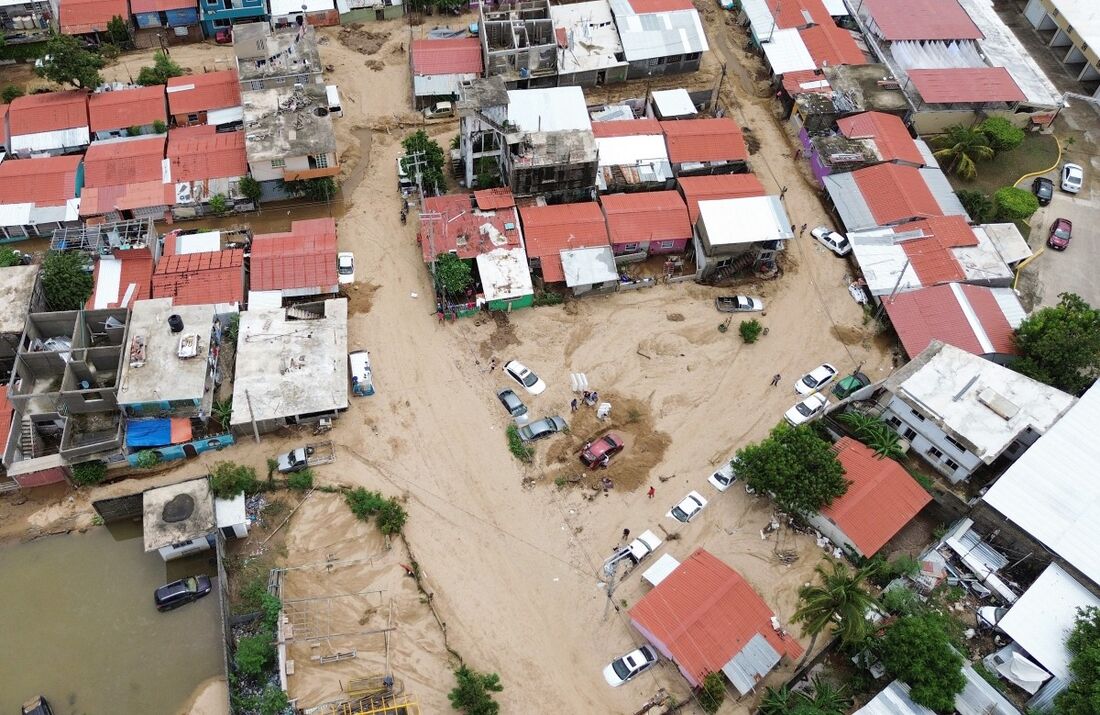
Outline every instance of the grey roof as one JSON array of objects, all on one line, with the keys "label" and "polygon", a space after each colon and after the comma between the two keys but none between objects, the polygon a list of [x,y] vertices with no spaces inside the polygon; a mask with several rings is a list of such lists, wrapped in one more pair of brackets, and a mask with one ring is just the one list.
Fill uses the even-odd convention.
[{"label": "grey roof", "polygon": [[[215,314],[213,305],[191,305],[175,306],[171,297],[135,301],[133,305],[128,330],[128,342],[124,347],[124,357],[117,398],[120,405],[128,405],[202,399],[205,394],[211,336]],[[180,357],[180,340],[188,335],[197,335],[197,355]],[[167,322],[170,315],[179,315],[185,328],[179,333],[172,333]],[[144,360],[136,360],[137,349],[138,344],[144,344]]]},{"label": "grey roof", "polygon": [[823,179],[824,185],[847,231],[855,231],[875,227],[877,223],[852,173],[826,175]]},{"label": "grey roof", "polygon": [[954,191],[943,171],[936,167],[921,167],[919,171],[930,191],[940,207],[944,216],[957,215],[964,216],[969,223],[970,218]]},{"label": "grey roof", "polygon": [[639,14],[632,8],[628,0],[610,0],[611,8],[615,18],[626,59],[630,62],[673,55],[708,51],[709,47],[697,11],[693,9]]},{"label": "grey roof", "polygon": [[281,87],[242,92],[247,160],[251,162],[332,153],[336,151],[336,142],[331,118],[328,114],[328,98],[324,84],[309,83],[302,86]]},{"label": "grey roof", "polygon": [[271,77],[320,73],[322,69],[315,33],[312,26],[292,27],[272,30],[266,21],[236,25],[233,29],[234,51],[236,55],[240,82]]},{"label": "grey roof", "polygon": [[779,663],[781,656],[767,641],[762,634],[757,633],[746,644],[727,664],[722,667],[722,671],[742,695],[751,692],[762,679]]},{"label": "grey roof", "polygon": [[142,494],[144,547],[146,552],[202,537],[213,531],[216,525],[214,502],[207,478],[203,477],[149,490]]}]

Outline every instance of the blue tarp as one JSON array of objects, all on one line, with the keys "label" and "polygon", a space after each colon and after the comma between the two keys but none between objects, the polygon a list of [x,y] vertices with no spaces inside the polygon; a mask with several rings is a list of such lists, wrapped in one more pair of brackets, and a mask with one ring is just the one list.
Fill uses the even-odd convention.
[{"label": "blue tarp", "polygon": [[171,429],[171,419],[163,419],[151,419],[127,420],[126,446],[131,448],[138,447],[154,447],[172,444]]}]

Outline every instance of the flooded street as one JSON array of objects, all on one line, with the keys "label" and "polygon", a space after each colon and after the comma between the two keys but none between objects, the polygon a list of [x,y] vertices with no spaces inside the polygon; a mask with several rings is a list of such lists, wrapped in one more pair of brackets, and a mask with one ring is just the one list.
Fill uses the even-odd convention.
[{"label": "flooded street", "polygon": [[168,581],[199,573],[214,573],[213,552],[165,564],[157,553],[143,553],[140,524],[125,523],[109,527],[94,527],[85,534],[58,535],[0,549],[0,568],[5,588],[4,608],[0,612],[3,647],[0,651],[0,712],[17,713],[21,704],[35,695],[44,695],[57,715],[91,715],[106,713],[143,715],[182,712],[201,683],[222,674],[222,643],[216,591],[198,601],[164,614],[155,610],[152,591]]}]

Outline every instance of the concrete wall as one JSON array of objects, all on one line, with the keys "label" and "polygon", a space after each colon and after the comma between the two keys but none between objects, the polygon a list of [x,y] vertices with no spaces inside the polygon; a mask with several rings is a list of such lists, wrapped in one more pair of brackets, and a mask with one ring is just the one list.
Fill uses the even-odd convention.
[{"label": "concrete wall", "polygon": [[[882,419],[893,426],[898,433],[910,442],[912,451],[916,452],[933,468],[953,483],[965,480],[982,464],[981,460],[971,453],[961,450],[947,441],[945,432],[930,419],[926,417],[922,420],[909,405],[894,396],[883,412]],[[927,452],[934,447],[944,453],[941,459]],[[944,463],[944,459],[953,459],[959,466],[955,470]],[[900,426],[892,420],[900,422]]]},{"label": "concrete wall", "polygon": [[634,61],[628,64],[627,79],[635,79],[670,74],[685,73],[698,71],[701,61],[701,53],[694,53],[689,55],[681,55],[685,58],[678,62],[661,64],[656,63],[661,59]]}]

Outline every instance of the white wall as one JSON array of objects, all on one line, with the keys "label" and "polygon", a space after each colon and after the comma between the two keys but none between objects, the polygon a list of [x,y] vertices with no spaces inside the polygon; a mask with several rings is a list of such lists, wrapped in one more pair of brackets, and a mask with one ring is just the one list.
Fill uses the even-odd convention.
[{"label": "white wall", "polygon": [[807,519],[808,523],[836,545],[842,547],[848,547],[861,556],[866,556],[831,519],[822,514],[818,513]]},{"label": "white wall", "polygon": [[[954,483],[964,480],[982,464],[981,460],[971,453],[961,450],[947,441],[945,432],[934,423],[927,415],[923,421],[915,414],[912,408],[895,396],[891,400],[881,418],[891,424],[901,436],[910,441],[912,451],[918,454],[935,469]],[[959,465],[958,469],[953,470],[942,461],[950,458]],[[942,459],[928,453],[929,449],[934,447],[943,453]],[[903,424],[898,427],[890,422],[893,416]]]}]

